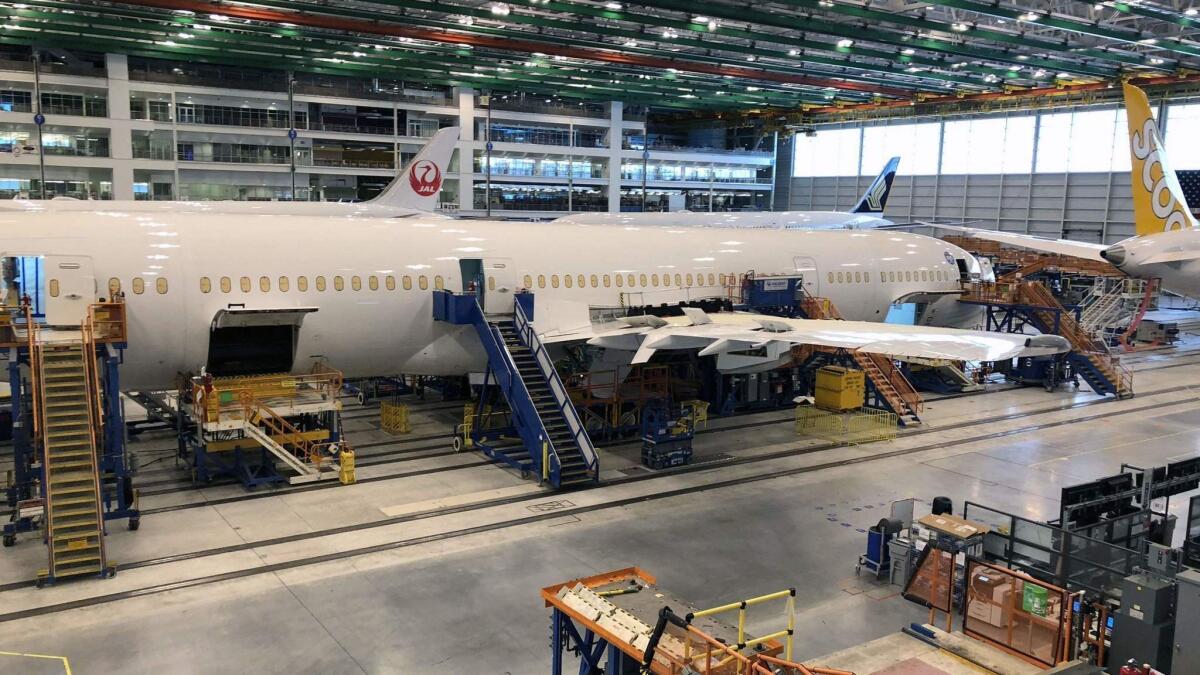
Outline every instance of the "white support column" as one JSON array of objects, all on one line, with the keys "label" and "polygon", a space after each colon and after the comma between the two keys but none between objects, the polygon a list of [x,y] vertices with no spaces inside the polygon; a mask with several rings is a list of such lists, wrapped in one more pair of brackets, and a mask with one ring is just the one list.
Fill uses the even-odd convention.
[{"label": "white support column", "polygon": [[619,101],[610,101],[609,126],[609,138],[607,200],[609,212],[619,212],[621,204],[621,153],[623,141],[623,102]]},{"label": "white support column", "polygon": [[470,88],[456,88],[453,92],[458,104],[459,112],[460,140],[458,144],[459,156],[459,188],[458,201],[460,210],[469,210],[474,208],[473,194],[474,176],[473,160],[475,135],[474,121],[475,117],[475,90]]},{"label": "white support column", "polygon": [[108,83],[108,112],[110,120],[110,137],[109,141],[110,155],[114,160],[112,172],[112,190],[114,199],[134,199],[133,193],[132,126],[130,120],[130,93],[127,56],[123,54],[105,54]]}]

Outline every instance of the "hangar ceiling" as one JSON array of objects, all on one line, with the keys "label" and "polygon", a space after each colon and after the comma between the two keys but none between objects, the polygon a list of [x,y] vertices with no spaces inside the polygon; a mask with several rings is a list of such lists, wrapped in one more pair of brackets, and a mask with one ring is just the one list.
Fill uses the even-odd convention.
[{"label": "hangar ceiling", "polygon": [[924,2],[813,0],[742,2],[519,0],[509,2],[402,0],[204,2],[200,0],[127,0],[120,2],[29,0],[0,5],[0,43],[110,51],[166,59],[287,69],[341,75],[385,77],[415,84],[471,87],[496,93],[521,92],[583,100],[621,99],[631,103],[687,110],[770,108],[792,110],[874,102],[888,103],[1104,83],[1126,78],[1189,78],[1200,71],[1200,1],[1131,2],[928,0]]}]

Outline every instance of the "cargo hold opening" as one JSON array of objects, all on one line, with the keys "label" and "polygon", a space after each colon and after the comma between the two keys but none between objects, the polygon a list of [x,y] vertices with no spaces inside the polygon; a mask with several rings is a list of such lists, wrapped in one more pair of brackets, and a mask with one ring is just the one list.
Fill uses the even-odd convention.
[{"label": "cargo hold opening", "polygon": [[315,307],[276,309],[248,309],[234,306],[217,312],[211,325],[206,370],[214,376],[234,376],[289,372],[294,364],[300,329],[305,315],[317,311]]}]

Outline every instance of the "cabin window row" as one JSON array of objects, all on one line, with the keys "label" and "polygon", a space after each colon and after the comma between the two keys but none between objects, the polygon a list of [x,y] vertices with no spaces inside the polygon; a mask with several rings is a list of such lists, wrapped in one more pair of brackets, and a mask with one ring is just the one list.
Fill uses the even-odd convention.
[{"label": "cabin window row", "polygon": [[[135,295],[143,295],[147,290],[147,280],[141,277],[135,277],[131,280],[130,289]],[[169,289],[169,281],[164,277],[155,277],[152,285],[156,294],[166,294]],[[108,289],[110,297],[114,297],[122,292],[122,284],[120,278],[113,277],[108,280]],[[57,285],[56,281],[52,281],[50,291],[51,296],[57,297]]]},{"label": "cabin window row", "polygon": [[[952,280],[951,273],[941,270],[908,270],[904,271],[897,271],[879,272],[879,283],[916,282],[943,282]],[[844,284],[849,283],[870,283],[870,273],[862,271],[846,272],[828,272],[827,277],[828,283]]]},{"label": "cabin window row", "polygon": [[[325,292],[332,286],[333,290],[339,292],[346,290],[348,284],[351,291],[361,291],[364,287],[371,291],[378,291],[382,288],[391,291],[397,290],[398,283],[405,290],[411,290],[415,287],[421,290],[428,290],[431,286],[431,278],[426,275],[411,276],[406,274],[398,279],[392,275],[383,276],[369,275],[364,278],[358,275],[347,276],[335,275],[328,279],[322,275],[312,277],[311,287],[319,292]],[[257,290],[264,293],[272,291],[273,281],[271,277],[259,276],[256,283],[250,276],[237,277],[236,288],[243,293],[251,293],[257,285]],[[286,276],[279,276],[274,281],[274,288],[280,292],[289,292],[293,286],[293,278]],[[217,287],[221,293],[230,293],[234,291],[235,283],[233,277],[223,276],[218,279]],[[310,287],[310,279],[306,276],[296,276],[294,280],[294,287],[299,292],[307,292]],[[200,290],[205,294],[213,292],[214,286],[212,279],[206,276],[200,278]],[[444,278],[440,275],[433,275],[432,280],[432,287],[436,289],[444,289]]]},{"label": "cabin window row", "polygon": [[[523,285],[527,289],[561,288],[587,288],[634,287],[668,287],[715,286],[719,283],[723,286],[733,281],[735,275],[719,274],[711,273],[665,273],[661,274],[630,273],[578,275],[567,274],[560,276],[556,274],[549,275],[539,274],[535,276],[527,274],[523,276]],[[493,280],[489,278],[489,289],[494,288]]]}]

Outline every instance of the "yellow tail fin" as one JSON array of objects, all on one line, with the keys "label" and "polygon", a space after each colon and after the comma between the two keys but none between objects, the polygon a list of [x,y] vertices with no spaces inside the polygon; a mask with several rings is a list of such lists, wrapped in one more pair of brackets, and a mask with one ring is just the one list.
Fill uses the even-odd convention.
[{"label": "yellow tail fin", "polygon": [[1163,141],[1153,117],[1148,99],[1144,91],[1130,84],[1124,84],[1132,165],[1132,189],[1136,235],[1146,235],[1171,230],[1196,227],[1175,172],[1169,166]]}]

